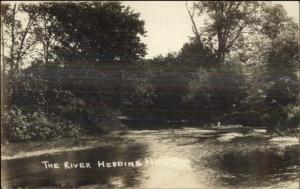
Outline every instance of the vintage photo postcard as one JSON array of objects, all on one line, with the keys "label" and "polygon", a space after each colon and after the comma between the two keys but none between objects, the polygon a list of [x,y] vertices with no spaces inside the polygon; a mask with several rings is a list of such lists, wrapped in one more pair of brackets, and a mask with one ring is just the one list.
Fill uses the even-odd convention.
[{"label": "vintage photo postcard", "polygon": [[300,147],[299,139],[300,112],[299,1],[6,1],[1,3],[1,189],[114,189],[118,188],[145,189],[299,189]]}]

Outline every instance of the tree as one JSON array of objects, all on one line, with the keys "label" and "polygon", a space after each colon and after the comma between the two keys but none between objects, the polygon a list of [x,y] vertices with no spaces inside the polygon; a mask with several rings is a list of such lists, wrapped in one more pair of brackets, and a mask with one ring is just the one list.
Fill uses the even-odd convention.
[{"label": "tree", "polygon": [[39,51],[39,58],[41,58],[45,64],[48,64],[50,60],[54,61],[53,60],[55,56],[54,52],[54,48],[60,45],[59,41],[55,39],[54,30],[57,23],[57,21],[54,17],[54,16],[49,13],[51,7],[51,3],[41,3],[37,4],[31,4],[24,6],[24,10],[23,8],[24,13],[25,13],[31,17],[35,17],[35,21],[33,24],[34,29],[32,34],[35,39],[42,47],[42,51]]},{"label": "tree", "polygon": [[[192,28],[195,35],[194,40],[201,48],[199,49],[203,49],[206,47],[210,47],[215,54],[218,63],[223,64],[225,60],[226,53],[229,53],[235,44],[235,43],[243,34],[253,24],[257,22],[257,14],[259,6],[259,3],[254,1],[202,1],[194,3],[192,10],[186,6],[192,23]],[[209,18],[206,20],[204,29],[200,30],[198,28],[197,23],[195,20],[195,12],[199,17],[204,15]]]},{"label": "tree", "polygon": [[[264,125],[269,126],[269,130],[275,130],[279,128],[286,129],[289,127],[296,126],[289,122],[290,113],[288,113],[294,106],[299,107],[299,102],[298,95],[300,91],[299,80],[296,73],[299,66],[299,51],[298,30],[298,26],[292,19],[288,17],[286,12],[281,5],[276,4],[274,5],[266,5],[262,7],[261,17],[261,21],[257,31],[261,39],[260,44],[264,44],[264,49],[259,45],[254,52],[257,56],[260,54],[262,58],[260,59],[258,67],[252,71],[256,76],[252,78],[251,85],[252,85],[247,102],[251,107],[252,110],[260,113]],[[265,52],[262,55],[261,52]]]},{"label": "tree", "polygon": [[33,26],[36,20],[36,15],[34,14],[26,15],[27,19],[26,18],[24,22],[18,15],[24,13],[28,6],[25,4],[18,4],[16,3],[12,5],[5,5],[3,10],[1,12],[1,17],[3,18],[4,38],[2,39],[8,49],[9,56],[6,56],[6,63],[7,63],[5,67],[12,72],[18,71],[23,62],[25,56],[28,55],[28,52],[31,52],[37,43],[37,41],[32,34],[33,32]]},{"label": "tree", "polygon": [[215,68],[206,69],[200,68],[197,73],[197,78],[189,82],[188,92],[185,98],[186,103],[190,108],[195,109],[199,117],[205,117],[209,121],[217,122],[218,121],[231,121],[231,125],[233,123],[243,124],[236,119],[236,114],[240,111],[242,103],[246,96],[246,84],[244,75],[242,71],[241,66],[227,64],[221,67]]},{"label": "tree", "polygon": [[[287,18],[280,23],[281,27],[274,27],[275,30],[268,35],[272,40],[271,44],[271,48],[269,54],[266,58],[267,64],[267,80],[271,85],[266,91],[266,97],[265,102],[267,107],[271,108],[271,115],[269,116],[271,119],[271,123],[275,124],[274,121],[277,121],[276,126],[279,127],[285,127],[285,129],[290,125],[287,123],[288,117],[286,107],[291,104],[297,105],[297,97],[300,91],[299,80],[296,75],[297,65],[299,65],[299,44],[297,39],[298,33],[298,25]],[[278,7],[275,6],[271,8],[277,9]],[[268,16],[272,18],[272,14]]]},{"label": "tree", "polygon": [[177,58],[178,60],[176,61],[187,63],[195,63],[200,65],[204,67],[208,67],[215,66],[216,60],[216,59],[213,53],[210,48],[201,46],[200,44],[195,41],[193,41],[189,43],[185,43],[181,49],[179,54]]},{"label": "tree", "polygon": [[140,36],[145,36],[144,21],[139,19],[139,14],[134,12],[128,7],[122,6],[120,2],[103,2],[81,3],[51,3],[49,10],[49,16],[56,19],[56,23],[53,30],[56,40],[62,44],[54,49],[60,60],[74,60],[101,61],[121,61],[125,62],[139,59],[145,55],[145,44],[141,43]]}]

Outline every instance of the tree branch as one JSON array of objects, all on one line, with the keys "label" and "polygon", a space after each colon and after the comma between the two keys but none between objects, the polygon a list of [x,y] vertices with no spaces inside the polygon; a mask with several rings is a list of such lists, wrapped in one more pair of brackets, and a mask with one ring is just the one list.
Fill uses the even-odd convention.
[{"label": "tree branch", "polygon": [[187,2],[186,3],[186,8],[192,23],[192,30],[195,35],[196,40],[198,44],[199,44],[202,49],[203,49],[203,44],[201,40],[200,34],[197,28],[197,26],[194,20],[194,14],[195,10],[194,8],[192,14],[190,10],[188,7]]},{"label": "tree branch", "polygon": [[15,51],[15,47],[14,49],[15,45],[15,20],[16,8],[16,4],[15,2],[12,12],[13,10],[12,15],[11,30],[11,44],[12,42],[10,50],[10,56],[12,63],[11,67],[15,67],[14,63],[15,64],[14,60],[15,58],[14,59],[15,55],[14,57]]},{"label": "tree branch", "polygon": [[242,31],[244,28],[244,26],[240,26],[237,32],[236,31],[236,35],[232,41],[230,42],[229,43],[226,48],[227,49],[231,48],[233,44],[238,38],[242,32]]}]

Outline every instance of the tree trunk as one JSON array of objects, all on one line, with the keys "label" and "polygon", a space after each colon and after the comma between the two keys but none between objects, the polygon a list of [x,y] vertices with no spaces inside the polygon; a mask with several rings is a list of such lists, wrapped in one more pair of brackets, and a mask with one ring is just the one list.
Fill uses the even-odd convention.
[{"label": "tree trunk", "polygon": [[11,41],[10,56],[11,61],[10,64],[10,68],[14,68],[15,66],[15,55],[14,57],[15,53],[15,32],[14,34],[15,30],[15,20],[16,8],[16,4],[14,4],[14,7],[12,11],[13,11],[12,14],[11,32]]},{"label": "tree trunk", "polygon": [[218,34],[217,33],[218,41],[218,46],[217,55],[218,63],[220,64],[224,64],[225,59],[226,43],[226,42],[223,35],[222,34],[221,29],[217,32]]},{"label": "tree trunk", "polygon": [[19,69],[20,59],[21,61],[21,56],[25,41],[27,35],[31,27],[32,23],[32,18],[30,17],[26,27],[23,35],[21,40],[19,48],[17,52],[16,67],[17,71]]}]

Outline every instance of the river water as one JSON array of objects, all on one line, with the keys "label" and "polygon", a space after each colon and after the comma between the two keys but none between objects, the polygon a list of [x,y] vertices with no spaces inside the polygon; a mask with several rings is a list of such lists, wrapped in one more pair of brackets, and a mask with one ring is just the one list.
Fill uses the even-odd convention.
[{"label": "river water", "polygon": [[[229,131],[214,129],[184,128],[176,129],[144,130],[136,130],[130,131],[124,136],[135,141],[117,146],[110,146],[78,151],[71,151],[49,155],[44,155],[36,157],[2,161],[2,186],[10,188],[22,187],[35,188],[43,187],[96,188],[102,187],[111,188],[122,187],[145,188],[188,188],[211,189],[270,189],[299,189],[299,183],[299,161],[291,159],[286,152],[287,147],[260,138],[250,137],[260,133],[246,133],[242,131]],[[76,168],[68,169],[63,166],[65,162],[72,163],[87,162],[91,164],[91,168]],[[59,164],[60,168],[45,168],[43,161]],[[135,162],[139,161],[138,165],[125,166],[126,162]],[[116,165],[119,161],[119,166],[114,167],[111,165]]]}]

